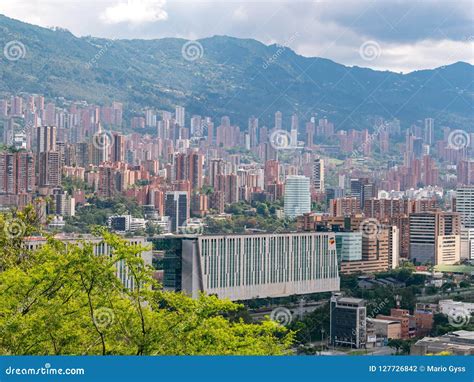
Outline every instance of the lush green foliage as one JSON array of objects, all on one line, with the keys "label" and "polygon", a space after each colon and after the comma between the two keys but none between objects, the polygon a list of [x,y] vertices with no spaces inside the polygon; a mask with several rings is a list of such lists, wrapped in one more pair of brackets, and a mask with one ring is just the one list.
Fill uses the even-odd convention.
[{"label": "lush green foliage", "polygon": [[452,332],[457,330],[461,330],[474,331],[474,317],[469,320],[466,319],[465,325],[461,326],[454,326],[450,324],[448,316],[440,313],[434,315],[434,323],[433,328],[431,334],[433,336],[438,336],[443,335],[449,332]]},{"label": "lush green foliage", "polygon": [[388,346],[396,350],[396,354],[399,355],[409,355],[410,353],[411,345],[417,340],[413,339],[407,339],[409,340],[401,339],[389,339],[387,345],[388,343]]},{"label": "lush green foliage", "polygon": [[328,339],[330,328],[330,304],[326,304],[303,317],[303,320],[297,320],[291,323],[290,328],[295,331],[297,343],[304,344],[316,341],[323,341]]},{"label": "lush green foliage", "polygon": [[205,233],[218,234],[244,233],[249,229],[259,230],[272,233],[293,231],[296,229],[294,221],[286,219],[279,219],[276,215],[278,209],[283,209],[281,202],[254,202],[250,204],[244,202],[240,202],[226,206],[226,213],[231,215],[224,219],[206,218]]},{"label": "lush green foliage", "polygon": [[[139,254],[143,248],[126,243],[123,239],[104,231],[100,231],[105,243],[113,248],[112,256],[94,256],[91,244],[84,242],[79,245],[69,245],[49,237],[48,243],[37,250],[26,251],[22,234],[11,240],[7,227],[12,217],[0,216],[0,242],[3,246],[0,277],[0,354],[26,355],[73,354],[189,355],[208,354],[246,354],[265,355],[286,353],[291,346],[293,334],[274,322],[266,321],[260,324],[247,324],[237,316],[241,306],[214,296],[203,296],[194,300],[182,294],[163,291],[154,282],[149,269],[145,268]],[[135,285],[134,289],[125,289],[115,274],[116,266],[121,263],[126,266]],[[26,213],[16,218],[23,234],[35,231],[30,224],[35,212],[29,208]]]},{"label": "lush green foliage", "polygon": [[89,197],[86,205],[78,207],[74,217],[68,217],[66,220],[66,225],[64,230],[67,232],[78,232],[85,233],[90,232],[91,228],[96,225],[103,226],[107,224],[108,217],[112,215],[126,215],[130,214],[134,217],[143,217],[143,208],[134,200],[121,195],[114,196],[116,197],[104,199],[96,197]]},{"label": "lush green foliage", "polygon": [[80,190],[88,192],[93,191],[91,187],[84,181],[78,178],[67,177],[63,177],[61,181],[61,184],[64,189],[70,194],[71,194],[76,190]]}]

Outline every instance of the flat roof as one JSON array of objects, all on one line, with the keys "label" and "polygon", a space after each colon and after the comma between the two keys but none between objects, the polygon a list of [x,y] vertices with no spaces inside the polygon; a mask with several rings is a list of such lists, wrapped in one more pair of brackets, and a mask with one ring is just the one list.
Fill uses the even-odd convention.
[{"label": "flat roof", "polygon": [[400,322],[399,321],[389,320],[373,318],[367,318],[367,321],[377,323],[395,324],[400,324]]},{"label": "flat roof", "polygon": [[350,303],[357,303],[365,302],[365,300],[364,299],[349,297],[339,297],[338,299],[337,297],[337,302]]}]

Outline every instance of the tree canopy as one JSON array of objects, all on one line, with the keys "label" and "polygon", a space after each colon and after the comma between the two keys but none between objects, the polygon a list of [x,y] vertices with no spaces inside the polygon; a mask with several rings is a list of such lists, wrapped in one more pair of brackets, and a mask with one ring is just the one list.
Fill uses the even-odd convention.
[{"label": "tree canopy", "polygon": [[[0,242],[3,246],[0,267],[0,354],[15,355],[229,355],[273,355],[286,354],[293,343],[293,333],[273,321],[265,321],[260,324],[248,324],[238,317],[238,311],[243,307],[230,301],[203,295],[198,299],[191,299],[183,294],[165,291],[153,280],[151,269],[146,268],[139,254],[144,248],[136,245],[132,245],[120,237],[101,229],[98,233],[113,250],[111,256],[94,255],[92,243],[67,244],[49,236],[47,243],[36,250],[27,250],[24,237],[38,230],[31,225],[34,220],[34,210],[30,207],[24,212],[14,215],[0,215]],[[133,281],[134,288],[126,289],[116,275],[116,266],[124,266]],[[11,231],[12,220],[18,229]]]}]

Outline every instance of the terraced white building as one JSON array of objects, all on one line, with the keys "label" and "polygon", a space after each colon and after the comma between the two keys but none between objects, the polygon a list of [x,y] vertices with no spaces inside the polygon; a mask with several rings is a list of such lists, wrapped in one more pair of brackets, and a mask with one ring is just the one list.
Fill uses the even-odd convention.
[{"label": "terraced white building", "polygon": [[214,235],[183,238],[180,263],[181,269],[181,290],[194,297],[198,296],[200,292],[234,300],[245,300],[257,298],[277,297],[333,291],[338,291],[340,283],[334,233],[326,232],[310,232],[304,233],[263,234],[255,235]]}]

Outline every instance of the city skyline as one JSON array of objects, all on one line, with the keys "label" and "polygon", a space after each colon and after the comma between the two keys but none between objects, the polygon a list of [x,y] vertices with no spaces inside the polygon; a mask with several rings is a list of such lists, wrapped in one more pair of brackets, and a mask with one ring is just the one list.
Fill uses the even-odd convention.
[{"label": "city skyline", "polygon": [[[373,377],[422,372],[470,374],[465,366],[435,371],[441,357],[409,358],[414,363],[401,365],[393,355],[474,355],[474,80],[471,3],[387,1],[282,2],[172,2],[161,0],[11,1],[1,3],[0,11],[24,21],[0,15],[0,241],[0,356],[39,355],[157,356],[162,355],[308,355],[304,362],[323,359],[338,367],[339,358],[316,356],[373,355],[384,363],[357,366]],[[11,367],[5,374],[32,374],[37,370]],[[411,70],[436,64],[440,67],[403,74],[386,70]],[[131,370],[137,356],[123,364]],[[227,35],[200,39],[215,32]],[[252,381],[257,372],[242,379]],[[257,363],[266,367],[264,356]],[[43,27],[51,22],[61,27]]]}]

